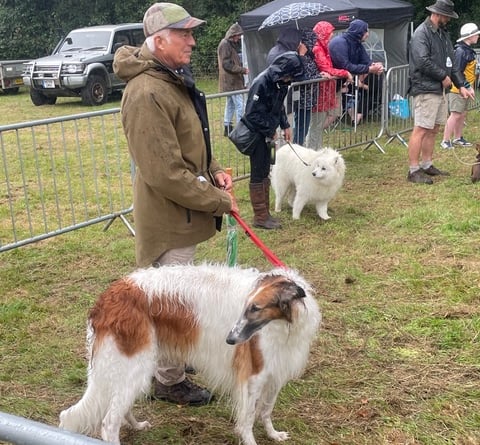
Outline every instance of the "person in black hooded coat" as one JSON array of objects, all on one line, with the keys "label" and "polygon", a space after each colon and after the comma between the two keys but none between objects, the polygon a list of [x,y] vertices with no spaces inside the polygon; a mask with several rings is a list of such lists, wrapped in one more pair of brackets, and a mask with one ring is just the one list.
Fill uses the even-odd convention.
[{"label": "person in black hooded coat", "polygon": [[284,132],[285,141],[292,141],[292,135],[284,104],[290,82],[303,80],[303,65],[299,55],[293,51],[287,51],[275,58],[270,65],[253,80],[249,90],[245,108],[245,113],[242,120],[249,129],[261,135],[250,156],[250,197],[254,213],[254,226],[269,229],[275,229],[280,228],[280,222],[270,215],[269,208],[269,199],[270,181],[269,177],[271,160],[270,141],[274,139],[279,126]]},{"label": "person in black hooded coat", "polygon": [[267,55],[266,61],[269,66],[276,57],[288,51],[299,51],[302,43],[302,31],[298,29],[294,28],[284,28],[279,35],[276,41],[276,44],[272,47]]}]

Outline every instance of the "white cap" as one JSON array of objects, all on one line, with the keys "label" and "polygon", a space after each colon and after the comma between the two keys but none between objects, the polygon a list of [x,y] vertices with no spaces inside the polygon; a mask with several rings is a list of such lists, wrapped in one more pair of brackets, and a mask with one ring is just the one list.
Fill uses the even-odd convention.
[{"label": "white cap", "polygon": [[458,42],[462,41],[470,37],[480,34],[480,31],[475,23],[467,23],[461,27],[460,34],[460,38],[456,40]]}]

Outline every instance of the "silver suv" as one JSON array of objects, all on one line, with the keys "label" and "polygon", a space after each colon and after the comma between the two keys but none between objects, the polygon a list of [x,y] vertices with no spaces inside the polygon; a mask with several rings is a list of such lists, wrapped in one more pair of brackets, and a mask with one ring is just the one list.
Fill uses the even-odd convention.
[{"label": "silver suv", "polygon": [[100,105],[105,103],[112,92],[122,90],[126,84],[113,73],[113,57],[116,50],[122,45],[141,46],[145,38],[142,23],[133,23],[129,24],[94,26],[73,30],[59,43],[51,55],[34,60],[27,64],[23,77],[23,82],[30,90],[30,96],[34,105],[55,104],[57,97],[80,97],[85,105]]}]

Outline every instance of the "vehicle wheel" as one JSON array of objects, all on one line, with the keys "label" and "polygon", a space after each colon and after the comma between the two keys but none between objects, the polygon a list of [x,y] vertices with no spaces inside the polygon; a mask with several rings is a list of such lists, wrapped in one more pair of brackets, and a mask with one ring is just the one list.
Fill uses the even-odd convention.
[{"label": "vehicle wheel", "polygon": [[83,104],[95,106],[104,104],[107,100],[108,93],[107,92],[107,85],[105,79],[101,76],[97,75],[93,75],[88,78],[86,86],[82,90],[81,95]]},{"label": "vehicle wheel", "polygon": [[7,95],[16,94],[19,92],[19,87],[12,87],[14,88],[9,88],[3,89],[3,93]]},{"label": "vehicle wheel", "polygon": [[52,105],[56,103],[57,97],[53,97],[44,95],[44,94],[39,91],[34,89],[30,89],[30,95],[32,103],[36,106],[48,105]]}]

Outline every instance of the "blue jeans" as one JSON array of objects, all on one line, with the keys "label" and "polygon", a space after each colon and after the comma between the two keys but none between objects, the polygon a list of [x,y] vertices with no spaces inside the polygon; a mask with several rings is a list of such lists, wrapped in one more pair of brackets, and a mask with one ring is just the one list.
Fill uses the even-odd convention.
[{"label": "blue jeans", "polygon": [[238,123],[243,114],[244,103],[242,94],[234,94],[226,97],[226,104],[224,114],[224,126],[227,126],[233,123],[233,115],[236,114],[236,122]]},{"label": "blue jeans", "polygon": [[299,108],[301,109],[295,110],[294,117],[294,129],[293,142],[303,146],[305,138],[307,132],[310,125],[311,115],[311,109],[305,109]]}]

